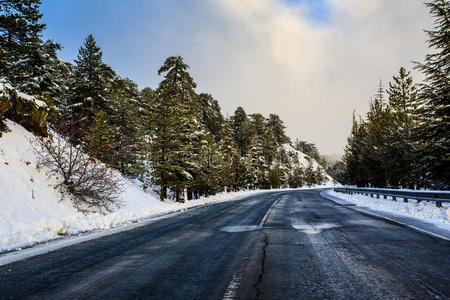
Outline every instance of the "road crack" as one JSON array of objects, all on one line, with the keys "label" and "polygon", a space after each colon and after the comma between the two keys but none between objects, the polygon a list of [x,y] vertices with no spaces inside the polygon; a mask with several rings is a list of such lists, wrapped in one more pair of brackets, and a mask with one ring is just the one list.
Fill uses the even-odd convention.
[{"label": "road crack", "polygon": [[262,281],[265,271],[266,258],[266,254],[268,245],[268,237],[267,233],[264,232],[264,243],[262,248],[262,252],[261,265],[260,272],[257,280],[253,286],[254,287],[256,291],[256,295],[255,299],[260,299],[262,293],[260,289],[260,285]]}]

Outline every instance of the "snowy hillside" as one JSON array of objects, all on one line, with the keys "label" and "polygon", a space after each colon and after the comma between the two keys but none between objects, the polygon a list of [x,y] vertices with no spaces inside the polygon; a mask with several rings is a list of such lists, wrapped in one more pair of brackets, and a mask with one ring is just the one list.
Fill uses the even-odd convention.
[{"label": "snowy hillside", "polygon": [[324,168],[315,160],[311,158],[307,155],[304,153],[293,148],[290,144],[287,143],[282,146],[284,148],[283,149],[290,159],[291,163],[297,164],[299,164],[294,167],[301,167],[304,169],[308,168],[311,164],[311,166],[315,171],[320,170],[325,177],[325,182],[322,183],[325,185],[333,185],[335,182],[331,176],[327,174]]},{"label": "snowy hillside", "polygon": [[144,192],[129,180],[125,178],[121,178],[124,190],[120,197],[124,206],[117,211],[106,215],[94,214],[84,214],[77,211],[68,199],[61,199],[61,195],[55,187],[58,183],[58,179],[48,174],[45,170],[37,168],[37,158],[31,143],[36,137],[21,126],[11,121],[5,121],[11,132],[4,133],[0,139],[0,253],[8,250],[26,246],[56,238],[61,235],[78,233],[98,229],[106,229],[149,216],[216,201],[222,201],[236,199],[243,195],[248,195],[249,192],[244,192],[220,194],[204,199],[197,200],[182,204],[169,201],[161,202],[153,195]]}]

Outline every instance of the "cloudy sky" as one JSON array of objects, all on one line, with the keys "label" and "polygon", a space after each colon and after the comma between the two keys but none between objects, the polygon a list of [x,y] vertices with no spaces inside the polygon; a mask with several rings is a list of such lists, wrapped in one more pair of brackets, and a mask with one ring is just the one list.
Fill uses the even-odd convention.
[{"label": "cloudy sky", "polygon": [[[159,81],[157,70],[167,56],[180,54],[191,67],[191,72],[198,85],[198,92],[208,92],[218,99],[225,114],[232,114],[237,106],[242,106],[247,112],[278,113],[284,121],[289,136],[315,142],[323,154],[341,154],[351,125],[352,110],[363,115],[380,79],[387,83],[402,65],[411,69],[414,61],[422,61],[427,49],[423,29],[431,27],[432,22],[422,0],[126,0],[43,0],[44,21],[47,25],[45,37],[54,39],[64,46],[60,57],[71,62],[88,33],[93,33],[104,52],[104,60],[122,76],[131,78],[141,86],[156,87]],[[414,73],[419,81],[421,75]]]}]

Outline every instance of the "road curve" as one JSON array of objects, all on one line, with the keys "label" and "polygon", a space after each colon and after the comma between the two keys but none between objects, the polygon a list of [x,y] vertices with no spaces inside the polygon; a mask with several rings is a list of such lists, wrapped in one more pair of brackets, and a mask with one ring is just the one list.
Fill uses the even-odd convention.
[{"label": "road curve", "polygon": [[237,201],[217,204],[208,207],[196,209],[128,231],[89,241],[0,267],[0,299],[450,299],[450,243],[421,234],[407,228],[365,215],[322,198],[317,191],[305,190],[261,194]]}]

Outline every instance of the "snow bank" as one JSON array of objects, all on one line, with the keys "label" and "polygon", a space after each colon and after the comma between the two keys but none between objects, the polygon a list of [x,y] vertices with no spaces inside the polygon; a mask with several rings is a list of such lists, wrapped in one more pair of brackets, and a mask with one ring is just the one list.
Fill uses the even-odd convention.
[{"label": "snow bank", "polygon": [[36,137],[21,126],[11,121],[5,121],[11,131],[4,134],[0,139],[0,253],[14,249],[26,247],[66,235],[101,229],[102,230],[128,224],[133,221],[163,213],[214,202],[234,200],[259,192],[258,191],[229,193],[222,193],[206,198],[190,201],[183,204],[170,201],[161,202],[156,196],[145,192],[128,179],[122,177],[121,179],[124,189],[120,197],[123,204],[122,208],[112,213],[106,215],[96,214],[84,214],[77,211],[68,199],[61,199],[61,195],[55,187],[58,183],[59,179],[49,174],[45,170],[37,168],[37,158],[32,147],[31,143]]},{"label": "snow bank", "polygon": [[407,203],[400,201],[394,201],[389,197],[386,199],[379,199],[357,194],[351,195],[340,193],[331,190],[326,193],[334,197],[353,203],[359,206],[367,207],[374,210],[391,213],[402,216],[411,217],[422,220],[422,221],[436,225],[436,226],[450,231],[450,207],[439,208],[432,202],[422,201],[418,203],[411,201]]}]

